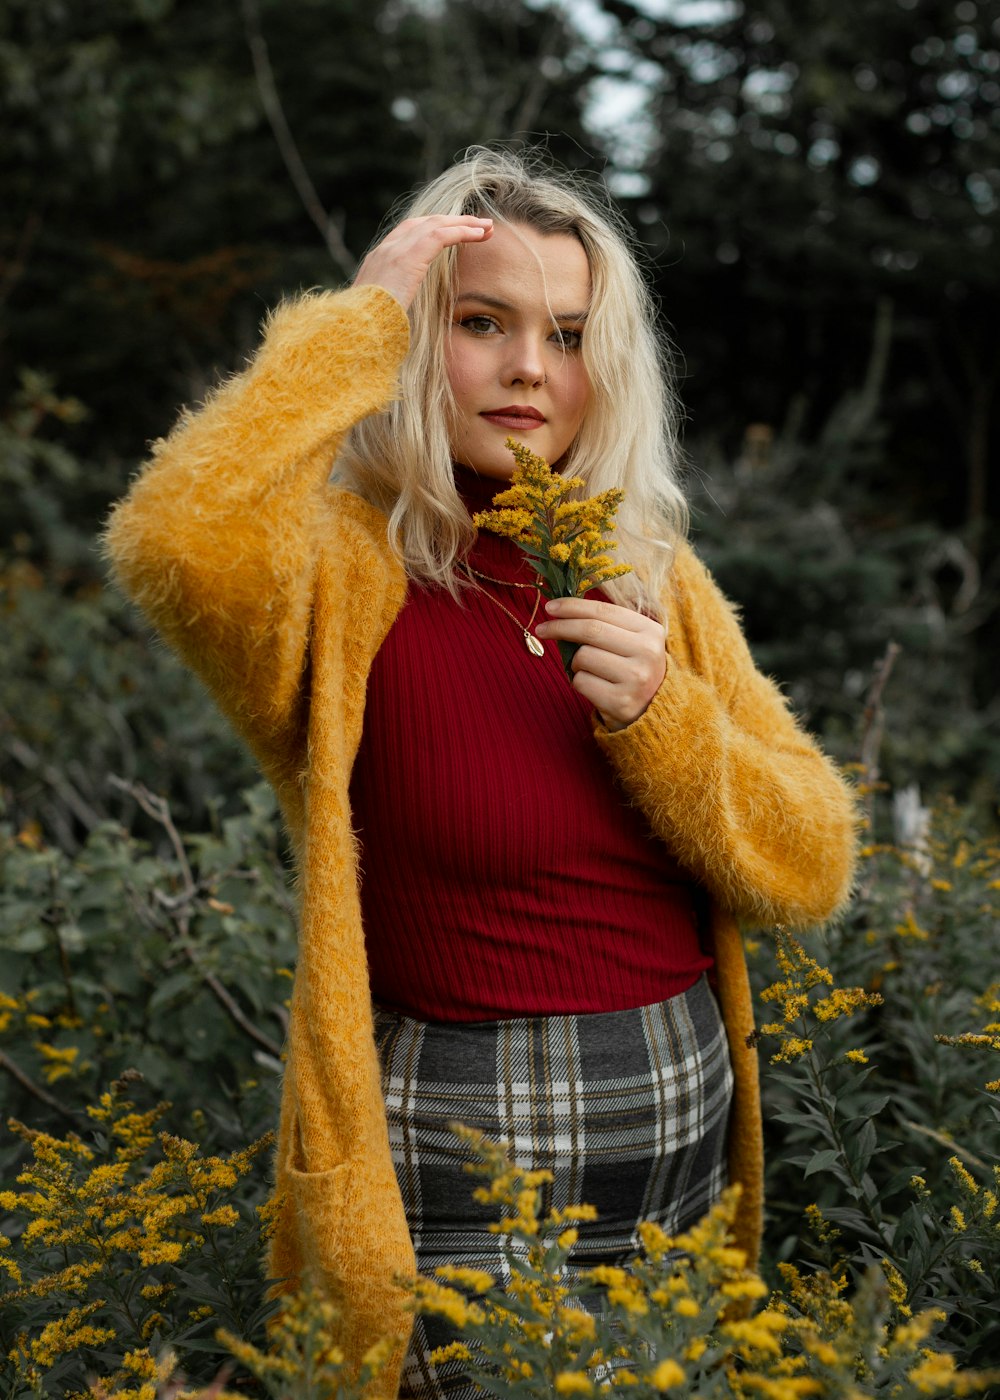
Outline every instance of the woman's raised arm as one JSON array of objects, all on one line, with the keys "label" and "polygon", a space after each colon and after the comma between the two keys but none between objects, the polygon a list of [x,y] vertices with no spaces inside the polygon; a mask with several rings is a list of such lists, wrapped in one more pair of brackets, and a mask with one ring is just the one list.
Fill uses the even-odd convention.
[{"label": "woman's raised arm", "polygon": [[405,313],[395,298],[376,286],[365,286],[338,293],[313,293],[281,305],[268,319],[263,344],[248,368],[216,389],[197,412],[185,412],[169,436],[154,445],[152,456],[110,518],[104,541],[117,579],[180,657],[202,677],[227,716],[251,742],[269,749],[295,721],[307,644],[314,559],[328,494],[327,481],[341,437],[350,426],[390,401],[410,334]]}]

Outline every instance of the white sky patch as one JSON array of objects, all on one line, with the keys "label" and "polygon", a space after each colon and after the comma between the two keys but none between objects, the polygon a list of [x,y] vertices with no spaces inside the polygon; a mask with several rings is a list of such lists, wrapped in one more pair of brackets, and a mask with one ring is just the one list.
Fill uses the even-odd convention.
[{"label": "white sky patch", "polygon": [[[592,82],[582,113],[584,127],[595,137],[609,161],[607,177],[613,192],[624,197],[641,195],[649,189],[648,179],[640,173],[656,146],[658,135],[651,111],[652,98],[660,78],[660,67],[651,60],[634,60],[632,53],[617,44],[621,24],[591,0],[526,0],[535,9],[557,8],[595,54],[605,74]],[[722,23],[740,13],[739,0],[636,0],[636,10],[654,20],[669,20],[678,25]]]}]

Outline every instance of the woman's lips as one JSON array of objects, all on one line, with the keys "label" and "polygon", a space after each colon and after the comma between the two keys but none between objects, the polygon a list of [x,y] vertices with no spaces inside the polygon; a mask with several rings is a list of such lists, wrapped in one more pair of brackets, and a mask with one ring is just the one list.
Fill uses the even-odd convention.
[{"label": "woman's lips", "polygon": [[524,431],[529,431],[543,426],[546,421],[544,417],[535,413],[511,407],[491,412],[484,412],[479,415],[494,424],[509,430]]}]

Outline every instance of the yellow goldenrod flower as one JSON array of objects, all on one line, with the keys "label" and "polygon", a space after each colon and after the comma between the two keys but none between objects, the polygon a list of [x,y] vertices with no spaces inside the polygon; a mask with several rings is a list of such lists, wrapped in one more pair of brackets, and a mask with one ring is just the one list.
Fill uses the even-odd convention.
[{"label": "yellow goldenrod flower", "polygon": [[466,1343],[456,1340],[429,1353],[428,1360],[432,1365],[440,1365],[450,1360],[465,1361],[471,1360],[472,1354]]},{"label": "yellow goldenrod flower", "polygon": [[[472,515],[474,525],[513,540],[531,559],[544,584],[543,591],[551,598],[581,596],[596,586],[632,571],[628,565],[613,565],[609,554],[618,544],[606,536],[615,529],[615,514],[624,497],[624,491],[615,487],[583,501],[571,501],[563,498],[586,485],[581,477],[566,478],[552,471],[547,463],[523,445],[508,438],[506,445],[514,456],[516,465],[509,486],[495,495],[492,509]],[[562,643],[559,648],[567,665],[564,647],[570,644]]]},{"label": "yellow goldenrod flower", "polygon": [[57,1358],[81,1347],[102,1345],[115,1339],[116,1334],[113,1328],[94,1326],[85,1320],[106,1305],[105,1299],[97,1299],[83,1306],[71,1308],[64,1316],[46,1324],[38,1337],[29,1343],[31,1359],[39,1365],[50,1368],[54,1365]]},{"label": "yellow goldenrod flower", "polygon": [[949,1165],[960,1187],[965,1195],[971,1199],[979,1195],[979,1186],[958,1157],[953,1155],[949,1160]]},{"label": "yellow goldenrod flower", "polygon": [[903,1316],[909,1316],[911,1310],[906,1306],[908,1294],[905,1282],[897,1269],[887,1258],[883,1258],[880,1263],[885,1275],[890,1299],[897,1307]]},{"label": "yellow goldenrod flower", "polygon": [[869,1063],[869,1058],[863,1050],[859,1049],[853,1049],[846,1052],[844,1058],[849,1062],[863,1065]]},{"label": "yellow goldenrod flower", "polygon": [[232,1205],[224,1205],[201,1215],[201,1223],[207,1227],[221,1227],[225,1228],[235,1226],[239,1221],[239,1213]]},{"label": "yellow goldenrod flower", "polygon": [[556,1375],[554,1382],[554,1391],[560,1395],[591,1395],[593,1391],[593,1383],[585,1373],[565,1371]]},{"label": "yellow goldenrod flower", "polygon": [[762,1280],[755,1278],[744,1279],[721,1283],[718,1290],[722,1296],[735,1300],[742,1299],[754,1299],[766,1296],[769,1291],[767,1286]]},{"label": "yellow goldenrod flower", "polygon": [[854,1013],[859,1010],[880,1005],[883,999],[879,994],[865,992],[861,987],[853,988],[836,988],[826,997],[814,1004],[812,1013],[822,1022],[829,1022]]},{"label": "yellow goldenrod flower", "polygon": [[926,1353],[924,1359],[907,1373],[907,1377],[921,1393],[929,1394],[950,1387],[955,1377],[955,1361],[953,1355],[934,1352]]},{"label": "yellow goldenrod flower", "polygon": [[494,1286],[496,1281],[492,1274],[485,1271],[471,1268],[451,1265],[442,1265],[435,1269],[436,1276],[450,1282],[458,1284],[480,1294],[484,1293]]},{"label": "yellow goldenrod flower", "polygon": [[957,1205],[953,1205],[950,1209],[950,1216],[954,1230],[960,1233],[967,1230],[967,1223],[963,1212]]},{"label": "yellow goldenrod flower", "polygon": [[657,1365],[649,1377],[650,1384],[657,1390],[662,1391],[683,1383],[686,1378],[685,1372],[675,1360],[666,1359]]},{"label": "yellow goldenrod flower", "polygon": [[158,1369],[156,1361],[151,1355],[147,1347],[140,1350],[126,1352],[122,1360],[122,1365],[124,1369],[144,1378],[158,1380]]},{"label": "yellow goldenrod flower", "polygon": [[432,1313],[442,1316],[452,1323],[456,1328],[461,1329],[468,1325],[480,1325],[485,1319],[485,1314],[476,1304],[470,1304],[456,1289],[448,1288],[428,1278],[421,1277],[416,1280],[415,1291],[419,1311]]},{"label": "yellow goldenrod flower", "polygon": [[900,937],[913,939],[919,941],[928,941],[930,936],[927,930],[921,927],[916,921],[912,910],[907,912],[906,918],[902,923],[898,923],[894,926],[894,930]]},{"label": "yellow goldenrod flower", "polygon": [[655,1262],[671,1251],[674,1247],[674,1241],[658,1224],[652,1221],[644,1221],[639,1226],[639,1233],[643,1248],[647,1256]]}]

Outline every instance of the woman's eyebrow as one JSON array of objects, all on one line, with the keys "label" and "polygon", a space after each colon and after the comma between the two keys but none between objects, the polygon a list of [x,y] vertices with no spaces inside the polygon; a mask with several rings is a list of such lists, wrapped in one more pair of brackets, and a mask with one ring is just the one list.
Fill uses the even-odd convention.
[{"label": "woman's eyebrow", "polygon": [[[509,312],[515,312],[519,310],[515,305],[492,296],[474,291],[468,291],[457,296],[456,303],[471,301],[487,306],[493,309]],[[587,311],[578,312],[552,312],[553,319],[558,322],[567,321],[582,322],[587,319]]]}]

